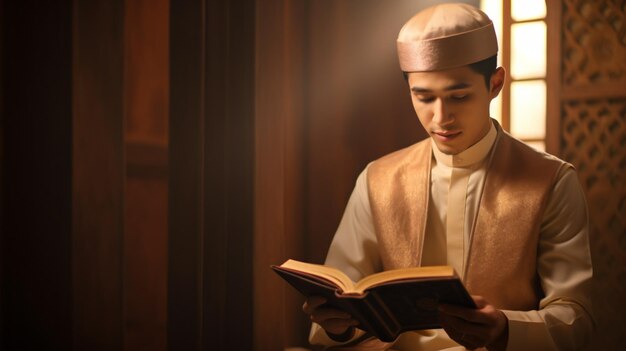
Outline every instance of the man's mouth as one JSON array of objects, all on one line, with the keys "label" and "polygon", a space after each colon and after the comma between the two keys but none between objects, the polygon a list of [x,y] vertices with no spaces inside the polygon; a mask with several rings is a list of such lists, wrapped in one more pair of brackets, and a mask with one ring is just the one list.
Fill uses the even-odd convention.
[{"label": "man's mouth", "polygon": [[459,136],[462,132],[459,130],[443,130],[439,131],[435,131],[431,133],[438,139],[438,140],[446,142],[446,141],[450,141],[454,139]]}]

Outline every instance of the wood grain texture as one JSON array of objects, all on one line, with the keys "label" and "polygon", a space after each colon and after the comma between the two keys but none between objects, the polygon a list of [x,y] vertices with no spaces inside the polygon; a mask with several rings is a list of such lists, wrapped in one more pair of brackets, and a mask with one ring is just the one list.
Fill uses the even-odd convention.
[{"label": "wood grain texture", "polygon": [[546,151],[554,155],[559,155],[560,151],[561,125],[560,126],[561,102],[561,73],[561,61],[562,57],[561,52],[561,25],[561,18],[562,14],[560,1],[546,1],[546,8],[547,43],[546,60],[546,84],[548,88],[546,98]]},{"label": "wood grain texture", "polygon": [[170,113],[169,146],[170,164],[168,217],[168,286],[167,335],[168,349],[200,350],[202,339],[202,299],[201,295],[203,212],[204,214],[202,179],[203,175],[204,111],[205,32],[204,1],[189,1],[184,3],[180,2],[172,2],[170,6]]},{"label": "wood grain texture", "polygon": [[222,1],[197,1],[185,4],[171,3],[171,32],[170,195],[170,240],[168,298],[168,342],[170,347],[200,350],[227,349],[250,349],[252,344],[252,285],[253,191],[254,43],[255,3],[251,1],[236,2]]},{"label": "wood grain texture", "polygon": [[169,105],[169,1],[126,0],[124,18],[124,120],[125,158],[123,272],[124,300],[124,350],[166,350],[167,293],[168,217],[168,149]]},{"label": "wood grain texture", "polygon": [[255,90],[255,176],[254,289],[254,350],[272,350],[306,343],[307,325],[305,316],[300,311],[302,297],[287,286],[269,269],[269,265],[281,263],[291,257],[302,257],[304,253],[302,222],[303,133],[304,97],[305,87],[302,83],[304,76],[304,29],[302,25],[307,9],[306,2],[274,0],[264,1],[257,6]]},{"label": "wood grain texture", "polygon": [[123,345],[124,305],[122,269],[123,265],[124,186],[123,85],[123,1],[75,1],[74,6],[73,35],[73,99],[72,204],[72,260],[74,335],[74,345],[75,349],[108,350],[121,349]]}]

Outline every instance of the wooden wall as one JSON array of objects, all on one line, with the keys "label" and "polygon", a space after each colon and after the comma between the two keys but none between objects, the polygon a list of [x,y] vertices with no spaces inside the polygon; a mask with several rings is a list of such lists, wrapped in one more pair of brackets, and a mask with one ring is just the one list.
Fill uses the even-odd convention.
[{"label": "wooden wall", "polygon": [[72,1],[48,3],[2,0],[2,129],[2,152],[1,307],[1,349],[100,350],[165,349],[167,254],[167,209],[168,69],[168,1]]},{"label": "wooden wall", "polygon": [[123,260],[124,193],[123,114],[123,5],[122,1],[96,2],[74,2],[72,49],[72,177],[72,252],[73,337],[75,348],[102,350],[121,348],[124,334]]},{"label": "wooden wall", "polygon": [[303,135],[305,108],[305,70],[304,66],[306,42],[305,38],[308,7],[305,1],[277,1],[271,0],[257,7],[256,39],[255,96],[255,173],[254,192],[255,196],[254,281],[254,349],[276,349],[289,345],[301,345],[306,333],[298,306],[302,304],[301,298],[276,279],[268,268],[273,264],[278,264],[290,257],[301,257],[304,252],[303,212],[305,205],[303,200]]},{"label": "wooden wall", "polygon": [[72,340],[72,307],[71,166],[72,81],[71,76],[71,7],[69,1],[60,1],[55,4],[32,1],[10,1],[2,0],[0,14],[2,95],[0,99],[2,182],[2,210],[0,228],[0,350],[25,349],[63,350]]},{"label": "wooden wall", "polygon": [[124,323],[124,350],[166,350],[168,235],[169,114],[170,73],[169,66],[169,0],[126,0],[124,4],[124,146],[125,162],[123,268],[123,277],[125,306]]},{"label": "wooden wall", "polygon": [[171,2],[171,52],[170,165],[168,322],[168,348],[173,349],[200,350],[246,350],[252,348],[252,310],[253,298],[252,273],[254,144],[254,47],[255,2],[251,0],[234,2],[226,0],[212,1]]}]

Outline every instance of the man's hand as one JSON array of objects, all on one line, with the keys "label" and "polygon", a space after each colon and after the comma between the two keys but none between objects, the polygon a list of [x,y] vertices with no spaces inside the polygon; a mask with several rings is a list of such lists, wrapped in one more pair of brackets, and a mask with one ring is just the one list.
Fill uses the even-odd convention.
[{"label": "man's hand", "polygon": [[354,328],[358,323],[350,314],[341,310],[323,306],[326,302],[325,298],[318,296],[308,297],[303,306],[303,311],[310,316],[310,319],[321,326],[327,333],[330,337],[338,341],[342,341],[349,340],[352,336],[354,332]]},{"label": "man's hand", "polygon": [[482,296],[472,296],[478,308],[474,309],[451,305],[440,305],[439,312],[439,316],[440,322],[443,328],[452,339],[469,349],[473,349],[481,347],[486,347],[490,350],[505,350],[508,339],[508,320],[504,313],[488,303]]}]

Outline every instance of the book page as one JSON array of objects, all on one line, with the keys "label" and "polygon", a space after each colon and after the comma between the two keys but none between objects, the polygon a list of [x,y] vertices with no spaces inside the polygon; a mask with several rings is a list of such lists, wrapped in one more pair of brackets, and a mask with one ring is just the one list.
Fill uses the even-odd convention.
[{"label": "book page", "polygon": [[354,286],[354,282],[343,272],[333,267],[303,262],[291,259],[279,266],[294,271],[301,272],[328,280],[334,284],[344,292],[353,290]]},{"label": "book page", "polygon": [[353,293],[361,294],[366,290],[373,287],[387,283],[404,280],[428,279],[439,278],[450,278],[457,277],[457,274],[451,266],[428,266],[424,267],[415,267],[386,271],[385,271],[365,277],[355,284]]}]

